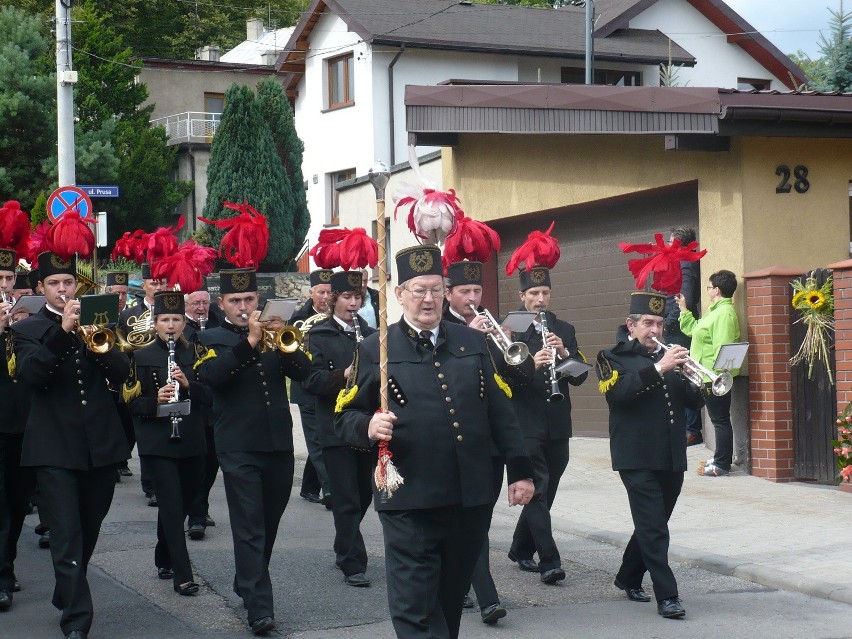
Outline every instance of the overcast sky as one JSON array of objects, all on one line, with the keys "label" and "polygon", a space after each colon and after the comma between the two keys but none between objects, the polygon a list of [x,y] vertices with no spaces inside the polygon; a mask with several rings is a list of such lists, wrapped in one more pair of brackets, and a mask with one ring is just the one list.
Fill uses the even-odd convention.
[{"label": "overcast sky", "polygon": [[[828,24],[830,17],[829,8],[835,11],[840,11],[841,0],[725,0],[725,2],[772,42],[785,54],[793,53],[800,49],[812,57],[819,57],[819,31],[824,31],[828,36]],[[852,0],[844,0],[844,11],[852,11]]]}]

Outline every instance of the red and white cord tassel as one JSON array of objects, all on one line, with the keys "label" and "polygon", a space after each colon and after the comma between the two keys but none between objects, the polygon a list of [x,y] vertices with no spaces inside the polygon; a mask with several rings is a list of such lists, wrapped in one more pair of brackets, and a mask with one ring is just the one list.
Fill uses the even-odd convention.
[{"label": "red and white cord tassel", "polygon": [[401,475],[392,461],[393,455],[389,449],[387,441],[381,441],[379,445],[377,466],[374,474],[374,478],[377,489],[384,492],[387,499],[390,499],[398,488],[404,484],[404,479]]}]

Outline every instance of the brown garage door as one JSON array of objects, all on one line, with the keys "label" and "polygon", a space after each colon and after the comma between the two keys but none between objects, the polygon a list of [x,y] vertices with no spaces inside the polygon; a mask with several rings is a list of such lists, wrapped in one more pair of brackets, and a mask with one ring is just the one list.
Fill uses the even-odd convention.
[{"label": "brown garage door", "polygon": [[[560,240],[561,260],[551,274],[553,292],[550,310],[575,326],[579,347],[591,363],[599,351],[614,345],[617,326],[622,324],[627,313],[630,293],[637,289],[627,267],[628,257],[618,249],[618,242],[652,242],[654,233],[662,232],[667,240],[670,228],[677,226],[698,226],[697,184],[692,182],[622,197],[501,220],[490,223],[500,234],[503,248],[496,262],[500,315],[519,308],[517,276],[506,278],[505,266],[513,252],[533,230],[546,230],[552,220],[557,221],[552,235]],[[608,413],[604,399],[598,392],[596,376],[592,373],[586,383],[578,388],[571,387],[574,435],[608,436]],[[485,303],[494,309],[493,295],[486,295]]]}]

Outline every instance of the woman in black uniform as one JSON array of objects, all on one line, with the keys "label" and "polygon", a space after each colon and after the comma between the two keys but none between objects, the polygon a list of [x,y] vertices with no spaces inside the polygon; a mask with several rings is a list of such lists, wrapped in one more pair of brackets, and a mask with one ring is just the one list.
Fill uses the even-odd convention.
[{"label": "woman in black uniform", "polygon": [[[183,292],[159,292],[154,297],[154,328],[158,337],[153,343],[135,352],[130,377],[125,386],[125,396],[133,416],[139,454],[150,473],[159,505],[155,561],[160,579],[173,579],[174,589],[180,595],[195,595],[200,587],[194,582],[184,534],[184,522],[189,508],[203,478],[206,445],[201,406],[210,403],[208,391],[196,378],[193,368],[198,356],[196,348],[182,336],[186,322]],[[158,417],[158,408],[173,401],[177,392],[179,401],[190,400],[191,411],[174,426],[169,416]],[[170,351],[173,347],[174,367],[169,371]]]}]

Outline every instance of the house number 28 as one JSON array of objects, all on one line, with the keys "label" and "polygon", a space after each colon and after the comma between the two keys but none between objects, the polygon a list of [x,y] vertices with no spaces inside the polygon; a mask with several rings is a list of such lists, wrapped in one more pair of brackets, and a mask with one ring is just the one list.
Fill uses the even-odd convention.
[{"label": "house number 28", "polygon": [[[795,166],[791,173],[790,167],[786,165],[777,165],[775,175],[780,176],[781,181],[776,188],[776,193],[783,194],[790,193],[791,189],[795,189],[796,192],[801,194],[805,193],[809,190],[810,186],[808,179],[808,168],[803,165],[799,165]],[[793,183],[791,185],[791,175],[793,179]]]}]

